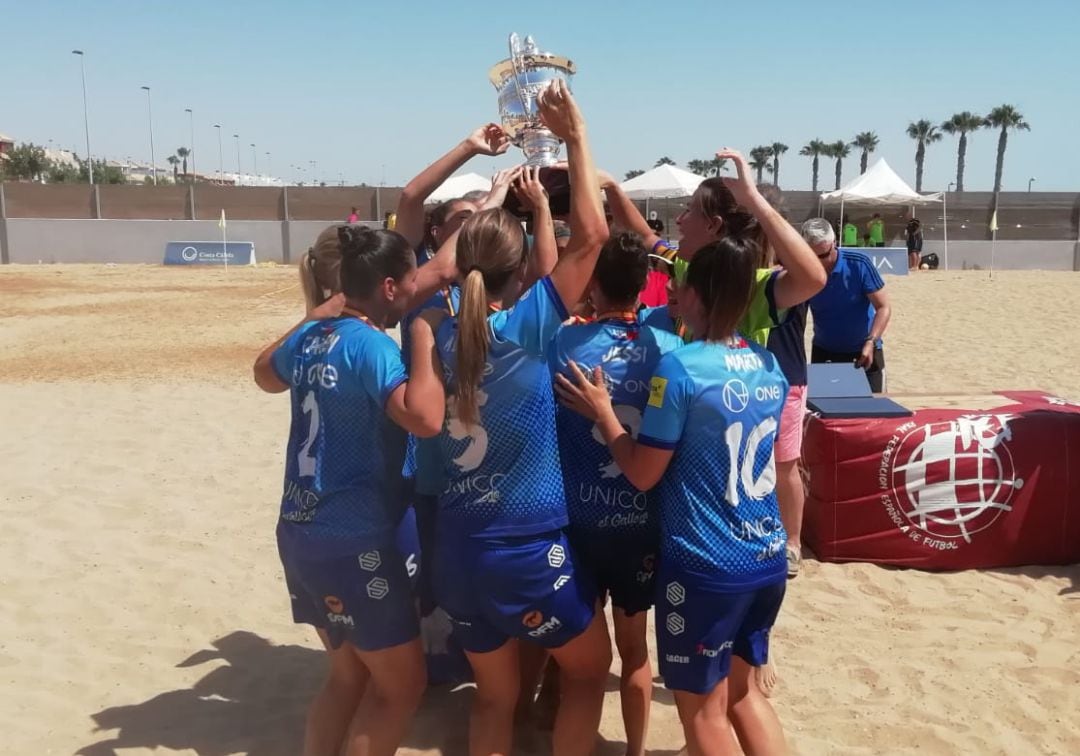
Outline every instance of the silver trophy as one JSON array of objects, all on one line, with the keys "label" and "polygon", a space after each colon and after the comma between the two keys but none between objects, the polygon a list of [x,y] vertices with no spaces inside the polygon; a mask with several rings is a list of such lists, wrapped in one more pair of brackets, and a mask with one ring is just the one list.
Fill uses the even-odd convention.
[{"label": "silver trophy", "polygon": [[558,162],[561,142],[540,120],[536,101],[538,94],[554,80],[561,79],[569,85],[571,77],[576,71],[576,65],[568,58],[540,51],[532,37],[527,35],[523,44],[517,34],[513,33],[509,38],[509,58],[498,63],[489,71],[489,78],[498,93],[498,104],[502,127],[513,143],[524,151],[529,166],[550,166]]}]

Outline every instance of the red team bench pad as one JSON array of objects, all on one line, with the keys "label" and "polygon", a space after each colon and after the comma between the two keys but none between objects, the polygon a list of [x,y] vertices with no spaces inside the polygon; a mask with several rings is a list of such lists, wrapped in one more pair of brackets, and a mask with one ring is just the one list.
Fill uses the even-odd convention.
[{"label": "red team bench pad", "polygon": [[990,410],[922,409],[909,418],[828,419],[812,416],[807,421],[803,458],[808,489],[804,528],[806,542],[823,561],[860,561],[937,570],[1080,562],[1080,404],[1039,392],[998,392],[1010,402]]}]

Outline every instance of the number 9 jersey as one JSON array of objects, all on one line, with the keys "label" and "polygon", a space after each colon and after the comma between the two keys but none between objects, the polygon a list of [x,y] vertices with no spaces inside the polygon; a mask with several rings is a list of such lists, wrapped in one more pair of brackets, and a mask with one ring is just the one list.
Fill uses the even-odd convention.
[{"label": "number 9 jersey", "polygon": [[719,590],[749,590],[786,578],[785,533],[779,515],[775,492],[776,474],[773,447],[788,385],[773,355],[763,348],[737,337],[732,345],[699,340],[663,356],[653,377],[638,442],[655,448],[674,449],[674,456],[657,489],[662,532],[661,551],[663,564],[698,578]]},{"label": "number 9 jersey", "polygon": [[399,348],[387,334],[356,318],[343,317],[304,324],[273,353],[272,364],[279,377],[291,386],[292,420],[286,455],[286,470],[280,520],[289,524],[289,537],[317,541],[320,554],[352,554],[359,548],[380,542],[393,531],[393,517],[405,495],[402,474],[407,435],[383,410],[389,395],[408,379]]}]

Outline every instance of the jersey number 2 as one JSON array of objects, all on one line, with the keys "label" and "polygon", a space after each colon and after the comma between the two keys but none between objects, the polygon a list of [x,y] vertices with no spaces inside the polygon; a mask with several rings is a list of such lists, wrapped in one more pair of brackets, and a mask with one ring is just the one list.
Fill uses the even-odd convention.
[{"label": "jersey number 2", "polygon": [[319,409],[314,392],[309,392],[305,397],[300,408],[306,414],[310,414],[309,428],[307,437],[300,449],[297,456],[298,471],[299,477],[314,477],[316,470],[316,458],[309,453],[318,433],[320,420]]},{"label": "jersey number 2", "polygon": [[[729,471],[727,489],[727,500],[733,507],[739,504],[738,484],[740,476],[745,494],[752,499],[761,499],[774,490],[776,481],[775,462],[772,437],[777,429],[776,418],[768,417],[750,430],[743,448],[743,422],[736,422],[730,425],[725,433],[729,456]],[[770,452],[768,461],[758,478],[754,478],[754,465],[760,444],[768,439]]]}]

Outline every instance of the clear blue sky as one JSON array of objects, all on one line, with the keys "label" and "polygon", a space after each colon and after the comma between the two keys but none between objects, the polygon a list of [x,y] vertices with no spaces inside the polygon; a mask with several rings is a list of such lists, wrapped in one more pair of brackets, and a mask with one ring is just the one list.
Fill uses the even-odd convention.
[{"label": "clear blue sky", "polygon": [[[274,174],[295,178],[286,166],[316,160],[323,180],[377,183],[384,163],[387,184],[401,184],[480,122],[497,119],[495,92],[485,77],[490,66],[505,56],[508,32],[533,33],[543,48],[574,58],[580,69],[573,86],[587,117],[598,162],[618,175],[668,154],[681,165],[727,144],[745,150],[757,144],[781,140],[792,148],[781,162],[781,186],[791,189],[810,188],[810,161],[797,152],[811,138],[850,140],[858,130],[877,131],[881,154],[909,181],[914,182],[914,145],[903,133],[908,122],[923,117],[939,121],[960,110],[984,112],[1001,103],[1015,104],[1033,127],[1010,138],[1005,170],[1005,189],[1022,190],[1033,175],[1039,190],[1080,190],[1080,36],[1080,4],[1075,0],[919,0],[882,4],[846,0],[646,3],[541,2],[489,3],[407,2],[159,2],[104,0],[84,3],[0,0],[0,131],[18,139],[84,149],[79,69],[73,48],[86,50],[92,148],[97,156],[148,158],[146,101],[140,85],[152,86],[157,160],[189,141],[185,107],[194,108],[199,171],[217,170],[218,154],[213,122],[225,125],[225,170],[236,168],[235,132],[241,134],[243,170],[251,171],[251,142],[256,142],[260,161],[271,151]],[[971,189],[991,189],[997,135],[981,131],[970,140],[966,185]],[[947,137],[928,151],[925,188],[942,188],[955,176],[955,139]],[[469,168],[485,174],[511,160],[477,159]],[[857,157],[845,163],[845,178],[858,173]],[[833,168],[828,160],[821,183],[831,189]]]}]

